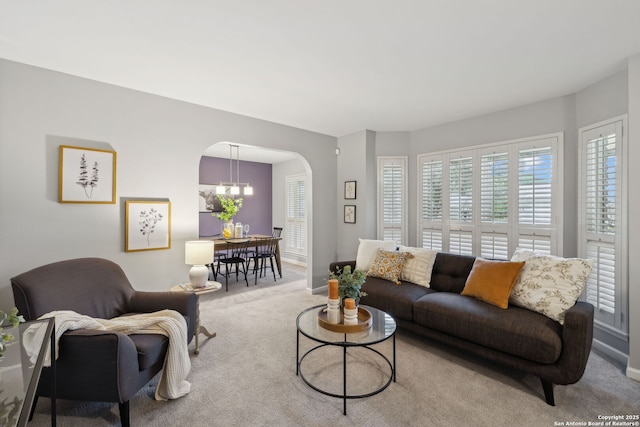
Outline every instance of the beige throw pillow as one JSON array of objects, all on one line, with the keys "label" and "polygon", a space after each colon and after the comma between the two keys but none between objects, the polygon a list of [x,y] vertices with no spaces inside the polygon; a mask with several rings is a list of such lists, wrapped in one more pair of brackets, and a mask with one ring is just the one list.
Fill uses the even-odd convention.
[{"label": "beige throw pillow", "polygon": [[425,287],[430,287],[430,281],[434,263],[438,251],[428,249],[400,246],[399,250],[403,252],[407,252],[413,255],[413,258],[407,259],[401,272],[400,279],[403,281],[407,281]]},{"label": "beige throw pillow", "polygon": [[394,241],[371,240],[365,239],[359,239],[360,244],[359,245],[356,258],[356,268],[364,271],[368,271],[377,254],[378,249],[393,250],[396,248],[396,242]]},{"label": "beige throw pillow", "polygon": [[525,264],[512,290],[509,302],[542,314],[563,324],[566,311],[574,305],[585,286],[592,268],[593,261],[588,259],[570,258],[563,258],[555,256],[538,254],[528,250],[516,249],[510,261],[525,261]]}]

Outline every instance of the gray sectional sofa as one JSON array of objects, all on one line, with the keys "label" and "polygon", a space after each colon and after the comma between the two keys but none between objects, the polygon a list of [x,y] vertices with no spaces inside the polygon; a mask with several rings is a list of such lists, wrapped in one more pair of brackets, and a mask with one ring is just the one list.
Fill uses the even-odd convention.
[{"label": "gray sectional sofa", "polygon": [[[546,401],[550,405],[554,405],[553,384],[567,385],[577,382],[583,375],[592,345],[594,308],[590,303],[578,302],[566,312],[563,325],[541,314],[512,305],[505,310],[472,297],[460,295],[475,261],[475,257],[438,253],[433,268],[429,288],[404,281],[397,285],[389,281],[368,276],[362,288],[367,294],[360,303],[381,309],[394,317],[399,327],[427,338],[434,339],[506,366],[538,376],[541,380]],[[330,271],[342,270],[348,264],[354,270],[356,261],[331,262]]]}]

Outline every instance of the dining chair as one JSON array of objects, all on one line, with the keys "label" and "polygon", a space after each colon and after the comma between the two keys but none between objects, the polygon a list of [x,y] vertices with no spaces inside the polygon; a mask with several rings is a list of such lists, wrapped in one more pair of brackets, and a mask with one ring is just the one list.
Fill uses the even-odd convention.
[{"label": "dining chair", "polygon": [[[237,240],[231,240],[227,241],[227,248],[225,253],[220,256],[217,267],[218,273],[216,274],[224,275],[225,279],[225,288],[228,292],[228,280],[229,276],[233,271],[235,265],[236,282],[238,279],[240,271],[244,275],[244,279],[248,287],[249,286],[247,277],[248,265],[248,248],[250,241],[250,239]],[[224,274],[222,272],[221,265],[225,265]],[[239,270],[241,266],[243,270]]]},{"label": "dining chair", "polygon": [[272,236],[273,237],[281,237],[281,236],[283,229],[282,227],[273,227]]},{"label": "dining chair", "polygon": [[261,239],[259,243],[256,244],[256,252],[254,258],[254,266],[253,270],[255,277],[255,283],[257,286],[258,274],[259,273],[261,277],[266,274],[266,261],[268,258],[275,282],[276,276],[274,266],[274,261],[276,254],[278,239],[271,237]]}]

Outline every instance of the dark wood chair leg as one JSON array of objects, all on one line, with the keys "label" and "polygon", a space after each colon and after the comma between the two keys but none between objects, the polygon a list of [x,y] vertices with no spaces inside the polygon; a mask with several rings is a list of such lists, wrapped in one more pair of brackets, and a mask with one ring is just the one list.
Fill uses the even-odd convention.
[{"label": "dark wood chair leg", "polygon": [[121,423],[122,427],[130,427],[130,416],[129,405],[129,401],[125,401],[127,402],[119,403],[119,408]]},{"label": "dark wood chair leg", "polygon": [[546,403],[551,406],[555,406],[553,388],[553,383],[547,380],[545,380],[541,378],[541,381],[545,396]]}]

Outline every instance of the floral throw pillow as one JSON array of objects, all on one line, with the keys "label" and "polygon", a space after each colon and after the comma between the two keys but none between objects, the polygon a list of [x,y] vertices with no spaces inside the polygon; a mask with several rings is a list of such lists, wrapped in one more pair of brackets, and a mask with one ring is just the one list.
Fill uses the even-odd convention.
[{"label": "floral throw pillow", "polygon": [[367,273],[367,276],[381,278],[395,283],[400,284],[399,278],[402,270],[408,257],[412,257],[412,255],[407,252],[389,251],[382,249],[378,249],[377,255]]},{"label": "floral throw pillow", "polygon": [[548,255],[543,255],[527,250],[517,249],[510,261],[526,261],[514,286],[509,299],[509,303],[535,311],[563,324],[566,311],[574,305],[585,286],[593,265],[593,260],[574,258],[564,258]]}]

